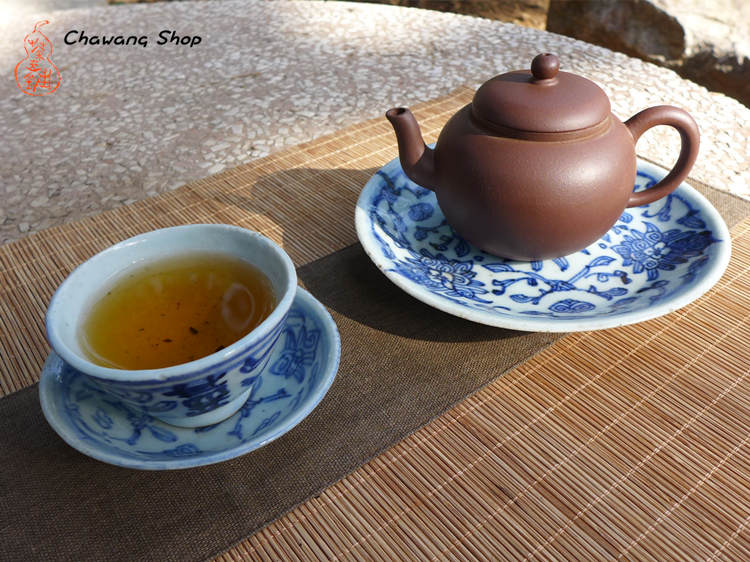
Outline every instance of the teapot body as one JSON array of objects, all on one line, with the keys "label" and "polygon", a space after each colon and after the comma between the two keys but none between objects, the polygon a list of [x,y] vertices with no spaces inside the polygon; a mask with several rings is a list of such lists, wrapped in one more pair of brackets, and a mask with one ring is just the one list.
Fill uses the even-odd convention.
[{"label": "teapot body", "polygon": [[553,140],[531,133],[528,139],[489,134],[474,120],[469,104],[453,116],[442,130],[434,150],[435,190],[439,204],[448,222],[460,236],[486,252],[511,259],[538,260],[570,254],[593,243],[610,229],[622,214],[632,194],[636,172],[636,157],[633,137],[626,126],[613,115],[587,136],[571,138],[556,134]]},{"label": "teapot body", "polygon": [[[401,165],[406,175],[418,184],[435,191],[446,220],[460,236],[486,252],[506,258],[529,261],[560,257],[583,249],[605,234],[615,223],[626,208],[648,204],[672,193],[687,176],[699,152],[699,130],[691,116],[677,107],[662,105],[644,109],[623,123],[611,111],[609,100],[602,89],[582,76],[559,71],[559,58],[544,52],[532,59],[530,71],[512,71],[487,80],[474,94],[472,103],[459,110],[443,127],[434,150],[426,147],[414,116],[407,108],[392,108],[385,113],[396,133]],[[645,131],[657,125],[667,125],[679,131],[681,142],[679,157],[669,173],[649,189],[633,193],[636,170],[635,144]]]}]

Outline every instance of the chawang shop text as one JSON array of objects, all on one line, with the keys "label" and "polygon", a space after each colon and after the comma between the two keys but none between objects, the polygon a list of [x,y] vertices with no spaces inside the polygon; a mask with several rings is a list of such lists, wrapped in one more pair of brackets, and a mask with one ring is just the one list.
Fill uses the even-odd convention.
[{"label": "chawang shop text", "polygon": [[[138,45],[144,48],[148,46],[149,38],[147,35],[130,35],[126,36],[122,35],[90,35],[82,30],[69,30],[64,37],[64,43],[67,45],[82,45],[105,46],[111,45],[124,46],[133,46]],[[155,45],[167,45],[171,44],[187,46],[191,48],[201,43],[203,39],[198,35],[179,35],[176,31],[170,30],[163,30],[159,32]]]}]

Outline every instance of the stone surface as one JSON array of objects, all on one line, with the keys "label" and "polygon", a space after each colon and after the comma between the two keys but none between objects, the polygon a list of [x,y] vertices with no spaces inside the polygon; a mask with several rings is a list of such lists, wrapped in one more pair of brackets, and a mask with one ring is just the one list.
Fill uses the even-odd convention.
[{"label": "stone surface", "polygon": [[[528,66],[533,56],[545,50],[558,53],[564,70],[573,70],[599,83],[610,97],[614,113],[623,119],[648,106],[667,102],[688,109],[698,122],[704,139],[693,175],[703,181],[750,198],[750,110],[726,96],[713,94],[669,70],[599,47],[543,31],[475,17],[383,5],[339,2],[266,2],[233,0],[129,5],[15,16],[0,21],[0,67],[6,79],[0,82],[0,242],[176,188],[180,185],[384,113],[390,106],[409,105],[443,95],[464,84],[476,87],[494,74]],[[30,97],[19,90],[12,76],[14,67],[23,55],[23,38],[42,15],[51,21],[45,29],[55,48],[52,57],[62,72],[61,88],[47,97]],[[148,34],[152,42],[147,48],[65,45],[63,35],[73,28],[90,34]],[[647,132],[638,144],[638,152],[668,166],[675,161],[680,139],[673,130],[663,127]],[[203,42],[195,48],[153,45],[161,29],[201,35]],[[383,164],[395,156],[383,153]]]},{"label": "stone surface", "polygon": [[710,89],[724,92],[750,106],[750,2],[741,0],[550,0],[546,29],[600,45],[668,67]]},{"label": "stone surface", "polygon": [[495,0],[356,0],[361,1],[374,2],[402,6],[443,11],[475,16],[519,24],[539,29],[545,29],[547,11],[550,0],[505,0],[501,1]]},{"label": "stone surface", "polygon": [[62,10],[74,8],[88,8],[96,6],[105,6],[108,0],[3,0],[0,3],[0,21],[4,21],[7,18],[34,14],[43,12],[48,13],[52,10]]}]

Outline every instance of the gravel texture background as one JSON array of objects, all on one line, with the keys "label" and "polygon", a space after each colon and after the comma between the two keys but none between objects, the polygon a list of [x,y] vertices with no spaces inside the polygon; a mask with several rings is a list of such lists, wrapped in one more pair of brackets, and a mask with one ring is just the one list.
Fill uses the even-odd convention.
[{"label": "gravel texture background", "polygon": [[[562,68],[595,80],[610,96],[614,113],[623,120],[647,106],[670,103],[688,110],[701,126],[703,146],[692,176],[750,200],[750,110],[725,95],[713,93],[665,69],[569,38],[534,29],[463,15],[374,4],[337,2],[229,1],[128,5],[13,16],[0,23],[0,63],[5,79],[0,82],[0,243],[15,239],[28,233],[142,199],[380,114],[393,105],[407,105],[444,95],[463,83],[475,87],[493,75],[528,65],[538,52],[555,52],[561,59]],[[12,72],[23,55],[23,38],[40,18],[51,21],[43,29],[55,48],[51,57],[62,73],[62,84],[53,95],[32,98],[18,89]],[[680,143],[676,132],[662,126],[644,135],[637,152],[669,167],[676,159]],[[148,35],[149,46],[66,45],[62,37],[70,30],[83,30],[86,35]],[[160,30],[203,38],[199,46],[156,45]]]}]

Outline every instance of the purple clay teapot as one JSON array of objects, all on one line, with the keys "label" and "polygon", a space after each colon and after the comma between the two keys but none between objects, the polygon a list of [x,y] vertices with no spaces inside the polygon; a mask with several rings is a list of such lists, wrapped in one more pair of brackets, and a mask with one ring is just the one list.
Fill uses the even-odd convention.
[{"label": "purple clay teapot", "polygon": [[[537,260],[558,257],[581,250],[605,234],[618,220],[625,208],[647,204],[668,195],[685,179],[696,158],[699,146],[699,129],[690,115],[679,108],[662,105],[643,110],[623,123],[611,111],[608,97],[594,82],[577,75],[559,71],[559,59],[553,54],[540,54],[533,59],[530,71],[513,71],[494,77],[479,87],[471,103],[457,112],[442,129],[434,150],[426,146],[412,113],[407,108],[394,108],[385,113],[396,132],[401,164],[407,176],[421,186],[435,191],[439,204],[449,224],[464,238],[488,253],[517,260]],[[668,175],[648,190],[632,193],[636,174],[635,144],[644,131],[656,125],[670,125],[679,131],[682,143],[678,161]]]}]

